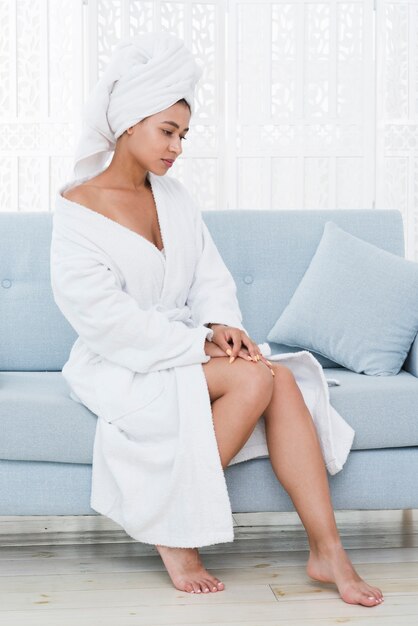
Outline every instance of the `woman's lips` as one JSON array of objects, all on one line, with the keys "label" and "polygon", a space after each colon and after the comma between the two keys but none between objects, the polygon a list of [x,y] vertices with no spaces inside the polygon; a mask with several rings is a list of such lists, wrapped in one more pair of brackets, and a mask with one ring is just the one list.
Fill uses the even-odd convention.
[{"label": "woman's lips", "polygon": [[167,167],[171,167],[173,165],[173,161],[169,161],[164,159],[162,159],[164,163],[165,163]]}]

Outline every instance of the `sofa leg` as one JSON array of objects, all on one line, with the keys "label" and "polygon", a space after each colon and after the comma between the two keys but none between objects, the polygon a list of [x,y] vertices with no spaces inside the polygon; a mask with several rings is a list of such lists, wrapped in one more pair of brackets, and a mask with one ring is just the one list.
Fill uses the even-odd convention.
[{"label": "sofa leg", "polygon": [[402,547],[413,547],[413,534],[412,536],[413,530],[413,509],[404,509],[402,512],[401,533],[401,537]]},{"label": "sofa leg", "polygon": [[411,509],[404,509],[402,512],[402,526],[406,526],[413,523],[413,510]]}]

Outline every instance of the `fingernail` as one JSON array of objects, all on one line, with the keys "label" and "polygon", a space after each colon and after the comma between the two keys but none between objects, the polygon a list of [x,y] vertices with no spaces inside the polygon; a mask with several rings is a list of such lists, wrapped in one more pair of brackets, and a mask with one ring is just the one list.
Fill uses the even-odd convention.
[{"label": "fingernail", "polygon": [[235,359],[235,357],[231,356],[231,359],[230,357],[229,363],[232,363]]},{"label": "fingernail", "polygon": [[275,376],[275,374],[273,370],[271,369],[270,369],[272,376]]},{"label": "fingernail", "polygon": [[253,360],[251,356],[247,356],[246,358],[251,361]]},{"label": "fingernail", "polygon": [[257,360],[260,360],[261,356],[260,358],[260,355],[256,355]]},{"label": "fingernail", "polygon": [[227,355],[230,356],[231,356],[232,352],[231,349],[227,349],[226,352]]}]

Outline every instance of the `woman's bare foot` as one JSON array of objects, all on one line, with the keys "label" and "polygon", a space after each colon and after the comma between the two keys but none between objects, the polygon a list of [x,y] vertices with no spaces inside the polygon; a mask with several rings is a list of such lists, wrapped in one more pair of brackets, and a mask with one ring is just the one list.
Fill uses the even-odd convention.
[{"label": "woman's bare foot", "polygon": [[224,584],[206,570],[201,562],[199,553],[197,548],[175,548],[159,545],[155,545],[162,559],[170,577],[175,587],[180,590],[193,593],[224,591]]},{"label": "woman's bare foot", "polygon": [[347,554],[342,545],[337,544],[331,548],[320,550],[311,550],[306,569],[309,576],[314,579],[323,582],[330,582],[335,583],[342,598],[346,602],[352,604],[359,604],[370,607],[378,605],[383,602],[383,595],[380,589],[371,586],[364,581],[356,572]]}]

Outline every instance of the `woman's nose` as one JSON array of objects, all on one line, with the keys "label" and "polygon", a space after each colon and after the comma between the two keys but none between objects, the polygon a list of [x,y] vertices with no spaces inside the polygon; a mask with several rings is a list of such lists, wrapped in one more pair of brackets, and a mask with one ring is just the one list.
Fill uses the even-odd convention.
[{"label": "woman's nose", "polygon": [[171,150],[179,154],[182,151],[181,140],[179,137],[178,140],[173,140],[173,141],[171,145]]}]

